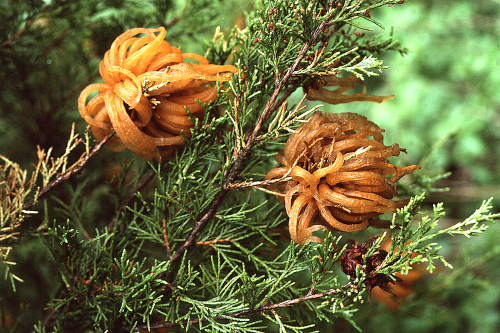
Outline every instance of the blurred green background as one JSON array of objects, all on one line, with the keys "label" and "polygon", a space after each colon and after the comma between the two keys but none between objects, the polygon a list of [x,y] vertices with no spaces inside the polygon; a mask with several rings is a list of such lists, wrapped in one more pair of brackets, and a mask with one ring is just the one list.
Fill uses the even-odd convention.
[{"label": "blurred green background", "polygon": [[[391,66],[381,76],[367,80],[368,93],[381,95],[396,94],[395,99],[382,104],[355,103],[329,107],[336,112],[349,111],[361,113],[385,129],[386,145],[395,142],[407,149],[408,154],[401,157],[404,163],[424,163],[426,169],[417,172],[430,172],[451,171],[451,176],[438,182],[438,186],[449,187],[450,191],[427,194],[428,203],[444,202],[447,213],[443,225],[468,217],[485,198],[495,197],[494,204],[497,213],[500,208],[500,97],[498,90],[500,82],[500,2],[491,0],[468,1],[410,0],[403,4],[373,11],[371,15],[383,24],[387,34],[394,28],[394,38],[410,49],[404,58],[395,52],[382,56],[384,64]],[[500,225],[491,225],[484,235],[471,239],[447,237],[440,239],[445,256],[455,269],[440,268],[435,274],[423,277],[415,286],[415,293],[404,301],[399,311],[392,311],[382,304],[373,304],[359,314],[358,324],[366,332],[500,332],[500,248],[498,240]],[[374,33],[383,33],[375,27]],[[351,328],[345,331],[356,331]]]},{"label": "blurred green background", "polygon": [[[494,196],[495,212],[500,210],[500,95],[496,92],[500,86],[500,2],[496,0],[458,0],[452,1],[430,0],[410,1],[400,5],[380,8],[371,12],[372,17],[385,25],[385,31],[373,25],[374,34],[389,34],[394,27],[393,37],[410,49],[405,57],[395,52],[383,55],[384,64],[391,66],[379,76],[367,79],[368,94],[381,95],[396,94],[396,99],[382,104],[356,102],[347,105],[327,106],[323,110],[334,112],[356,112],[364,115],[385,129],[386,144],[397,142],[409,152],[400,158],[403,164],[421,163],[425,167],[422,171],[432,175],[451,170],[451,176],[438,182],[438,186],[451,188],[448,192],[428,193],[428,204],[443,201],[448,214],[442,225],[468,217],[483,200]],[[181,45],[184,51],[203,52],[203,40],[211,38],[217,24],[228,30],[237,19],[237,15],[253,7],[248,0],[226,0],[225,13],[211,11],[211,1],[206,1],[206,6],[193,9],[184,6],[184,1],[129,1],[56,1],[58,8],[50,19],[36,21],[26,38],[19,39],[14,51],[23,50],[25,57],[12,59],[8,49],[2,48],[0,74],[0,153],[27,167],[36,159],[36,144],[61,152],[69,133],[69,124],[74,121],[82,134],[85,127],[84,121],[80,119],[76,105],[79,89],[96,77],[97,64],[102,56],[100,45],[108,45],[123,30],[137,26],[156,26],[160,22],[169,22],[178,15],[197,15],[206,19],[195,27],[180,21],[169,29],[168,39],[174,45]],[[415,286],[415,291],[396,312],[374,301],[354,315],[354,319],[364,332],[500,332],[500,266],[499,225],[492,225],[484,235],[471,239],[446,237],[438,240],[443,244],[443,252],[455,270],[440,267],[434,275],[425,275]],[[13,258],[20,263],[13,270],[26,281],[18,286],[18,295],[11,292],[10,281],[0,280],[0,301],[4,321],[8,304],[23,304],[12,312],[18,315],[28,308],[32,315],[31,320],[39,320],[45,302],[53,292],[49,283],[53,273],[36,240],[13,252]],[[0,0],[0,10],[4,18],[0,24],[2,35],[18,30],[24,22],[8,21],[15,2]],[[356,331],[348,323],[340,320],[322,327],[324,332],[345,332]],[[37,1],[18,1],[20,7],[37,8]],[[108,163],[112,155],[105,152],[98,163]],[[54,1],[38,1],[40,7]],[[155,10],[161,2],[165,12]],[[88,16],[73,15],[86,11]],[[94,179],[96,185],[103,179]]]}]

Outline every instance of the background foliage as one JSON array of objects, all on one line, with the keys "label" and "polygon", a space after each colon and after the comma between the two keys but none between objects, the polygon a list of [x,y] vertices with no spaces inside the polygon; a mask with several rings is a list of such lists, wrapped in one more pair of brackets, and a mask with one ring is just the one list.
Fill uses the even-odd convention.
[{"label": "background foliage", "polygon": [[[438,182],[437,186],[450,187],[450,192],[429,192],[424,207],[444,200],[447,214],[439,226],[443,228],[467,217],[486,199],[492,196],[500,198],[499,96],[495,91],[500,83],[498,42],[500,31],[500,5],[494,0],[446,2],[427,0],[374,9],[371,15],[387,28],[383,31],[373,24],[374,34],[388,35],[394,26],[393,37],[410,50],[403,58],[398,52],[384,53],[381,57],[390,68],[366,81],[371,94],[396,94],[396,99],[382,104],[355,103],[323,107],[330,112],[358,112],[384,128],[386,142],[397,142],[409,151],[400,164],[420,163],[429,175],[451,170],[451,176]],[[13,1],[1,0],[0,5],[0,45],[21,31],[16,41],[0,47],[0,153],[28,170],[37,159],[37,145],[46,150],[53,146],[53,157],[64,153],[72,122],[76,122],[76,131],[83,136],[85,126],[77,111],[76,100],[81,89],[98,77],[96,66],[114,38],[124,30],[138,26],[167,26],[169,43],[182,46],[183,51],[203,53],[217,26],[227,33],[235,23],[241,24],[241,13],[253,10],[253,3],[238,0],[224,1]],[[84,277],[85,260],[94,260],[94,267],[116,265],[113,278],[124,282],[114,294],[128,292],[130,296],[119,310],[148,309],[151,303],[138,304],[133,274],[156,267],[150,274],[169,273],[168,265],[155,265],[154,259],[162,260],[153,244],[143,249],[152,255],[147,262],[132,262],[133,251],[102,231],[114,217],[116,208],[139,179],[151,170],[146,163],[134,160],[127,152],[116,154],[104,148],[78,178],[55,190],[39,209],[41,213],[30,218],[30,231],[58,220],[59,226],[50,229],[44,238],[25,236],[15,243],[8,257],[16,266],[1,266],[4,271],[10,270],[22,283],[5,278],[0,285],[1,328],[5,331],[30,331],[36,323],[48,317],[44,309],[56,294],[64,301],[65,294],[58,294],[60,275],[48,249],[56,249],[81,265],[66,273],[67,278]],[[439,237],[442,253],[455,269],[438,266],[435,274],[424,276],[415,287],[415,292],[396,313],[375,302],[362,305],[352,318],[363,331],[448,332],[495,332],[500,330],[500,305],[498,225],[494,224],[479,238]],[[211,291],[230,299],[235,290],[223,288],[238,276],[248,289],[263,292],[265,282],[251,274],[273,264],[262,262],[244,274],[222,260],[236,250],[224,243],[212,247],[218,256],[209,251],[199,251],[207,273],[197,277],[189,274],[189,263],[183,262],[178,275],[193,278],[175,282],[188,289],[214,280],[213,272],[224,272],[223,282],[209,282]],[[283,222],[277,213],[278,208],[229,196],[224,219],[213,225],[224,233],[224,225],[243,216],[252,216],[256,235]],[[141,238],[147,243],[154,234],[162,242],[162,228],[144,217],[171,198],[163,197],[153,202],[150,188],[126,216],[134,216],[123,240]],[[279,235],[273,234],[272,243],[260,248],[244,237],[248,229],[233,226],[227,231],[240,251],[257,262],[261,251],[277,256],[285,250],[286,242],[278,242]],[[316,329],[327,332],[356,331],[349,321],[338,318],[332,323],[321,323]],[[285,280],[301,281],[301,277],[279,265],[283,276],[274,276],[277,288]],[[80,246],[96,246],[95,258],[78,258],[79,252],[70,252]],[[153,184],[159,188],[177,183],[181,189],[194,184],[166,178]],[[224,303],[198,304],[191,300],[182,300],[196,306],[222,311]],[[87,302],[109,308],[105,301],[94,300],[90,283]],[[272,214],[275,208],[276,220],[260,222],[263,214]],[[87,273],[97,280],[101,279],[97,270]],[[266,170],[267,166],[257,166],[251,172]],[[90,245],[81,241],[89,238],[97,240]],[[258,295],[243,295],[250,300],[258,299]],[[300,284],[295,295],[283,295],[290,298],[300,295]],[[174,222],[183,228],[186,219]],[[102,313],[109,321],[115,314]],[[183,241],[180,234],[171,245]],[[117,171],[124,168],[127,172],[119,176]],[[207,160],[218,152],[209,151]],[[297,94],[290,99],[298,101],[301,96]],[[231,211],[231,202],[238,208]],[[499,207],[498,198],[492,205]]]}]

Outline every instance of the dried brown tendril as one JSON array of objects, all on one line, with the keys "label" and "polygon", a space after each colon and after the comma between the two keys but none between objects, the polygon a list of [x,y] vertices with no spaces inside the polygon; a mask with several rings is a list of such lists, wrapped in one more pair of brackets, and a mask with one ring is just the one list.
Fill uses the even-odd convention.
[{"label": "dried brown tendril", "polygon": [[[316,100],[328,103],[333,105],[358,101],[367,101],[381,103],[393,99],[395,95],[380,96],[366,95],[366,87],[364,83],[361,79],[357,78],[355,74],[352,74],[348,77],[344,78],[340,78],[334,75],[328,75],[322,76],[320,80],[311,82],[306,89],[308,100]],[[357,84],[360,84],[363,88],[362,92],[354,93],[350,95],[344,94],[349,90],[355,88]],[[327,89],[324,87],[335,87],[335,86],[339,88],[332,90]]]},{"label": "dried brown tendril", "polygon": [[[191,53],[182,53],[180,49],[169,44],[165,39],[166,31],[162,26],[157,29],[136,28],[128,30],[116,38],[100,63],[99,71],[104,83],[95,83],[88,86],[82,91],[78,100],[79,112],[91,127],[94,136],[101,140],[114,130],[117,134],[108,145],[114,150],[130,149],[138,156],[145,159],[165,159],[172,155],[175,148],[184,145],[185,136],[190,136],[190,129],[194,126],[186,107],[194,118],[202,117],[205,109],[197,102],[208,103],[215,100],[217,96],[216,82],[228,81],[233,73],[237,73],[237,67],[230,65],[212,65],[205,57]],[[189,63],[184,59],[192,59],[199,63]],[[97,91],[96,96],[90,95]]]},{"label": "dried brown tendril", "polygon": [[315,112],[306,123],[302,124],[288,139],[283,150],[275,156],[276,161],[284,166],[275,167],[266,174],[266,179],[273,179],[290,176],[292,180],[282,183],[275,189],[279,196],[283,196],[289,220],[289,229],[292,241],[302,244],[309,241],[321,242],[319,238],[311,234],[315,231],[328,228],[345,232],[352,232],[362,230],[379,221],[378,216],[388,212],[393,212],[405,205],[408,200],[391,200],[397,194],[395,184],[400,178],[420,167],[414,165],[406,167],[396,166],[386,161],[389,156],[396,156],[405,151],[396,144],[389,146],[383,145],[383,130],[362,116],[354,113],[331,114]]}]

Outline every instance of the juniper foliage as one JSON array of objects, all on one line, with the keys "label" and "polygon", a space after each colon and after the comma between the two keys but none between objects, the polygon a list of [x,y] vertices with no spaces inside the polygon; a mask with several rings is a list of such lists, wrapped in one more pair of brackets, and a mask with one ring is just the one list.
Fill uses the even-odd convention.
[{"label": "juniper foliage", "polygon": [[[305,106],[302,89],[323,74],[357,75],[358,79],[376,75],[386,67],[378,57],[387,51],[408,52],[391,35],[375,36],[363,33],[382,24],[376,21],[376,11],[389,9],[401,1],[324,0],[298,1],[261,0],[246,13],[246,26],[214,28],[208,36],[206,27],[221,19],[228,2],[220,1],[127,1],[32,1],[21,3],[3,2],[0,53],[2,61],[2,123],[14,123],[21,133],[38,138],[39,152],[17,133],[16,141],[26,143],[27,150],[3,159],[0,169],[0,228],[1,264],[13,291],[23,288],[10,252],[36,241],[38,251],[51,260],[49,266],[54,273],[51,290],[33,322],[26,321],[28,309],[7,310],[2,298],[2,317],[16,313],[19,319],[10,329],[40,332],[117,332],[157,331],[171,328],[188,331],[253,332],[269,331],[290,332],[313,331],[342,317],[356,327],[356,312],[366,306],[366,274],[358,268],[356,279],[348,279],[339,269],[338,260],[347,247],[347,235],[319,231],[325,243],[300,245],[290,243],[286,229],[287,217],[283,206],[265,188],[264,175],[274,166],[273,155],[281,149],[289,134],[316,109]],[[169,42],[207,42],[202,49],[211,63],[233,62],[240,70],[207,108],[205,117],[193,130],[185,145],[171,160],[160,163],[140,161],[124,153],[110,153],[86,133],[76,111],[76,96],[85,85],[97,79],[98,62],[114,37],[129,27],[167,25]],[[392,218],[391,250],[376,272],[389,275],[408,271],[414,263],[425,263],[432,272],[438,260],[450,268],[434,239],[442,234],[472,236],[480,235],[500,215],[490,213],[492,201],[487,201],[467,219],[441,230],[438,225],[444,214],[442,204],[435,205],[432,214],[417,217],[425,205],[423,190],[432,190],[435,178],[421,176],[404,189],[415,197]],[[374,254],[383,240],[377,239],[363,260]],[[18,157],[22,165],[35,160],[32,172],[12,161]],[[3,124],[2,137],[7,137],[12,131]],[[110,175],[102,170],[118,167],[119,172]],[[67,125],[73,121],[78,123],[76,132]],[[59,142],[71,132],[69,141],[64,145]]]}]

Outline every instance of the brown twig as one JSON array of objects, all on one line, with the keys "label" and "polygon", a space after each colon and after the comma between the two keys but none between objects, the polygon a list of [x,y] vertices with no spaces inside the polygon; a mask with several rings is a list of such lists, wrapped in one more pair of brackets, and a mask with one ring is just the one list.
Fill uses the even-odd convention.
[{"label": "brown twig", "polygon": [[166,223],[166,222],[165,218],[162,222],[162,223],[163,232],[164,244],[167,250],[167,255],[171,256],[171,250],[168,239]]},{"label": "brown twig", "polygon": [[[324,297],[337,294],[341,292],[341,289],[330,289],[330,290],[320,293],[313,294],[311,293],[299,298],[284,301],[279,303],[263,305],[257,308],[245,310],[223,316],[217,316],[212,318],[215,320],[227,320],[230,318],[241,318],[252,314],[263,313],[267,311],[274,311],[277,309],[293,306],[306,301],[310,301]],[[139,331],[150,330],[180,326],[184,327],[193,325],[199,323],[200,319],[196,318],[189,321],[177,322],[168,322],[153,324],[148,327],[148,325],[142,325],[135,328],[134,331]],[[349,283],[342,288],[347,289],[352,285]]]},{"label": "brown twig", "polygon": [[[30,20],[16,33],[6,40],[1,43],[0,44],[0,49],[9,45],[13,42],[18,38],[31,27],[38,17],[37,15]],[[45,9],[42,13],[42,15],[46,13],[48,10],[49,9]]]},{"label": "brown twig", "polygon": [[279,177],[281,178],[258,181],[247,182],[237,183],[232,183],[227,186],[228,190],[240,189],[248,187],[255,187],[268,186],[274,184],[291,180],[291,178],[289,177]]},{"label": "brown twig", "polygon": [[184,5],[179,14],[171,19],[167,22],[165,23],[165,27],[167,28],[172,26],[176,24],[177,22],[181,20],[185,12],[189,6],[191,2],[192,1],[188,0]]},{"label": "brown twig", "polygon": [[23,206],[23,210],[30,210],[39,200],[56,187],[65,181],[69,179],[74,176],[78,175],[89,162],[97,153],[102,147],[105,144],[115,135],[114,131],[101,141],[87,154],[85,156],[81,162],[74,167],[68,170],[64,173],[58,176],[53,180],[39,190],[36,195],[28,200]]},{"label": "brown twig", "polygon": [[228,242],[232,242],[232,239],[228,238],[223,238],[225,239],[217,239],[206,241],[200,241],[196,242],[196,245],[205,245],[210,246],[214,244],[224,243]]},{"label": "brown twig", "polygon": [[29,21],[28,23],[15,34],[13,35],[8,39],[0,43],[0,48],[6,47],[22,35],[33,23],[33,21]]},{"label": "brown twig", "polygon": [[254,145],[257,140],[262,127],[271,114],[279,107],[279,103],[283,103],[290,93],[288,92],[277,102],[278,96],[294,74],[298,66],[310,48],[317,43],[319,37],[324,30],[335,13],[333,8],[324,21],[322,21],[314,32],[310,40],[305,43],[301,49],[295,61],[288,69],[285,74],[281,79],[277,80],[275,89],[259,118],[254,130],[246,137],[246,144],[234,159],[232,166],[225,178],[220,190],[204,212],[196,222],[193,228],[186,238],[184,243],[176,250],[174,256],[171,258],[172,262],[178,261],[181,257],[186,249],[195,244],[195,238],[201,231],[209,220],[215,213],[223,199],[230,189],[230,184],[234,183],[237,175],[244,163],[249,157]]}]

